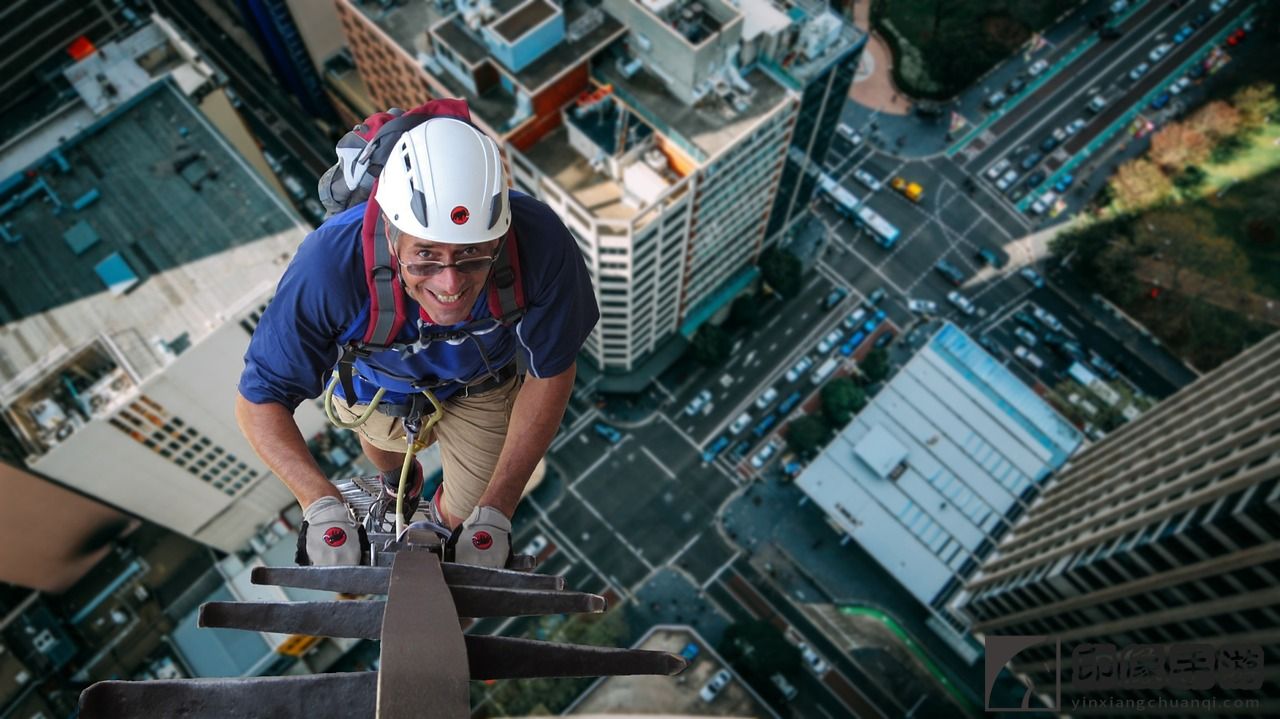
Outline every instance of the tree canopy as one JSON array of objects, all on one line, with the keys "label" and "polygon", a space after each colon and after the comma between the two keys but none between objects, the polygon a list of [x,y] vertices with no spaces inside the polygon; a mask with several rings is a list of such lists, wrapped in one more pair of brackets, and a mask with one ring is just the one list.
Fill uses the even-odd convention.
[{"label": "tree canopy", "polygon": [[705,324],[698,331],[692,341],[695,360],[706,366],[715,366],[727,360],[732,349],[732,341],[729,333],[719,327],[709,324]]},{"label": "tree canopy", "polygon": [[874,383],[882,381],[887,377],[889,370],[889,359],[887,351],[882,348],[877,348],[872,350],[860,364],[860,368],[870,383]]},{"label": "tree canopy", "polygon": [[821,396],[823,411],[831,426],[839,428],[849,423],[852,417],[865,406],[867,400],[864,392],[851,378],[841,377],[832,380],[825,385],[821,391]]},{"label": "tree canopy", "polygon": [[802,287],[802,268],[799,259],[790,253],[780,249],[775,246],[765,251],[760,258],[759,264],[764,280],[774,291],[785,297],[794,297]]},{"label": "tree canopy", "polygon": [[786,440],[790,449],[803,457],[813,456],[819,449],[825,445],[832,435],[832,430],[820,417],[812,415],[805,415],[787,425]]}]

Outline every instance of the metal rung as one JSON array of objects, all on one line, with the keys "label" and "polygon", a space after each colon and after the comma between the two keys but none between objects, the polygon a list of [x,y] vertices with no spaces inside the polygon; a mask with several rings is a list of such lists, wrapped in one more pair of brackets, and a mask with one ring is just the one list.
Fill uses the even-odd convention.
[{"label": "metal rung", "polygon": [[[353,600],[332,602],[208,602],[200,607],[199,626],[243,629],[257,631],[337,637],[378,639],[386,602],[379,600]],[[449,591],[457,608],[457,616],[475,618],[507,616],[528,616],[565,613],[599,613],[605,610],[605,599],[599,595],[558,590],[536,590],[481,587],[449,586]]]},{"label": "metal rung", "polygon": [[[250,574],[254,584],[290,587],[355,594],[386,594],[391,576],[390,567],[341,566],[311,567],[255,567]],[[562,590],[566,584],[562,576],[535,574],[526,572],[451,563],[446,563],[441,566],[447,584],[483,587],[501,587],[531,589]]]},{"label": "metal rung", "polygon": [[280,677],[197,679],[140,681],[104,681],[93,684],[81,694],[79,718],[84,719],[115,719],[119,717],[181,717],[185,719],[200,719],[305,717],[309,719],[349,719],[353,717],[374,717],[378,675],[375,671]]}]

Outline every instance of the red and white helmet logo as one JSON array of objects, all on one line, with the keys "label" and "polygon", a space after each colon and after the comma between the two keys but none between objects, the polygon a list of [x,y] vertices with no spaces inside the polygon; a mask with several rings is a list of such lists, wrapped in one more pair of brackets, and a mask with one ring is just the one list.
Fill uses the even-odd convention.
[{"label": "red and white helmet logo", "polygon": [[469,212],[465,206],[457,206],[451,211],[450,218],[456,224],[461,225],[466,223],[469,219]]}]

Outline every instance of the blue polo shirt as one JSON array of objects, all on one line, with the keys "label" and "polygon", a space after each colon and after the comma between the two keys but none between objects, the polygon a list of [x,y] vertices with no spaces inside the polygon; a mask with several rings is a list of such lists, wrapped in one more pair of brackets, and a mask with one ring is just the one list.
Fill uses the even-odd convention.
[{"label": "blue polo shirt", "polygon": [[[390,349],[355,361],[357,403],[367,403],[380,386],[389,390],[382,401],[396,403],[413,391],[411,383],[446,383],[432,391],[442,401],[466,384],[486,377],[486,361],[495,370],[511,362],[521,352],[531,375],[545,379],[568,369],[600,316],[585,263],[572,235],[551,209],[534,198],[512,191],[510,198],[526,302],[524,315],[516,324],[504,327],[492,322],[487,291],[480,294],[472,311],[472,321],[448,327],[472,329],[467,337],[450,341],[435,341],[407,355]],[[370,303],[360,236],[365,208],[363,203],[328,220],[303,240],[251,338],[238,388],[242,396],[254,403],[274,402],[293,409],[305,399],[318,397],[332,374],[343,342],[363,336],[369,317]],[[423,331],[446,329],[420,322],[417,303],[405,295],[407,320],[397,339],[409,343],[417,341]]]}]

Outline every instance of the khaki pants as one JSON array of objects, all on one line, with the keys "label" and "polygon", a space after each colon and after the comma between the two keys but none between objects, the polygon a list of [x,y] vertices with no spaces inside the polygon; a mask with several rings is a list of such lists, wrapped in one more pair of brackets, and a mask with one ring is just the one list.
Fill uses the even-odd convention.
[{"label": "khaki pants", "polygon": [[[439,440],[443,474],[442,507],[454,521],[463,521],[478,503],[492,476],[506,438],[513,405],[520,386],[519,377],[514,377],[503,385],[479,395],[465,396],[460,392],[443,403],[445,414],[421,441],[426,447]],[[366,422],[354,430],[372,445],[384,450],[402,454],[406,448],[406,438],[402,420],[375,411]],[[339,397],[333,396],[334,412],[342,422],[351,422],[364,412],[368,405],[349,406]]]}]

